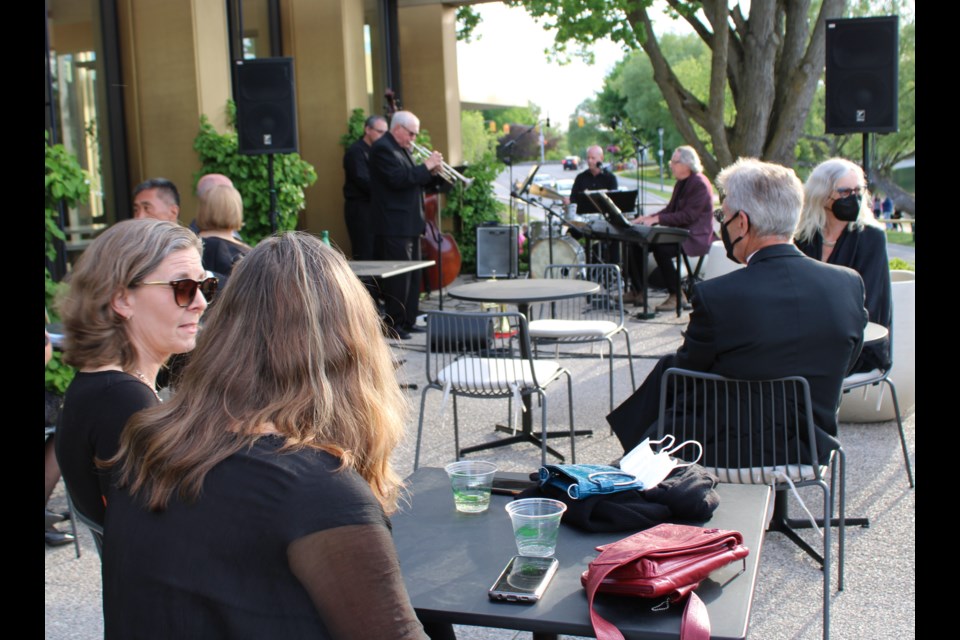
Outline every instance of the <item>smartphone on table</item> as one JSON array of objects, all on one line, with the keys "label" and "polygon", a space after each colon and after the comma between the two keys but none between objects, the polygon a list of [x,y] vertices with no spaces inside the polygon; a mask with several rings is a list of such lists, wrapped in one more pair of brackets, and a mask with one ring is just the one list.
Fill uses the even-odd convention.
[{"label": "smartphone on table", "polygon": [[557,570],[559,563],[555,557],[534,557],[517,555],[511,559],[494,584],[489,590],[488,594],[491,600],[524,603],[534,603],[540,599]]}]

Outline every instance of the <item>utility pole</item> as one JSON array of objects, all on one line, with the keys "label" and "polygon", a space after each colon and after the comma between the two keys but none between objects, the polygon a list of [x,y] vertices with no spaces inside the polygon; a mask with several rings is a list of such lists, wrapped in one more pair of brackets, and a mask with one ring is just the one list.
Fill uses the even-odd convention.
[{"label": "utility pole", "polygon": [[663,143],[663,139],[664,127],[658,127],[659,143],[659,151],[658,149],[659,161],[660,185],[662,192],[664,189],[664,181],[663,162],[664,154]]}]

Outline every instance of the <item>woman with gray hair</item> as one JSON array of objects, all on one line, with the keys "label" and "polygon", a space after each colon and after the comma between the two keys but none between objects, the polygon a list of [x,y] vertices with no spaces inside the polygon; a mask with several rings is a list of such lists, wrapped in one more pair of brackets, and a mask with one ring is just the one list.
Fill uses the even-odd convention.
[{"label": "woman with gray hair", "polygon": [[[797,246],[808,256],[827,263],[849,267],[857,271],[863,279],[866,293],[865,305],[871,321],[890,328],[892,321],[892,295],[885,233],[871,211],[864,173],[860,166],[843,158],[832,158],[817,165],[811,173],[804,186],[804,203],[794,240]],[[865,345],[853,372],[861,372],[889,368],[891,364],[889,339],[881,342]]]},{"label": "woman with gray hair", "polygon": [[64,330],[64,362],[79,369],[66,392],[57,430],[56,455],[75,507],[81,514],[102,525],[109,477],[95,468],[94,458],[107,459],[116,453],[123,427],[133,413],[161,402],[155,385],[158,372],[172,354],[189,352],[195,346],[200,319],[217,288],[217,279],[206,277],[201,262],[201,241],[192,231],[175,223],[150,219],[118,222],[93,241],[80,258],[68,280],[69,286],[58,301]]}]

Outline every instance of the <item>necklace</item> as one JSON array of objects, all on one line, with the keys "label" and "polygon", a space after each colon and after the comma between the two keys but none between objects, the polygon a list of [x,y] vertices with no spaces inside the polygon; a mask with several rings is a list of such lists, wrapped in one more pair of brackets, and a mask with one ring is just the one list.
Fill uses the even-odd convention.
[{"label": "necklace", "polygon": [[829,241],[824,238],[823,241],[823,245],[828,247],[832,247],[836,245],[837,241]]},{"label": "necklace", "polygon": [[134,369],[133,372],[138,379],[145,385],[149,387],[159,401],[162,402],[162,400],[155,386],[151,385],[143,373],[137,369]]}]

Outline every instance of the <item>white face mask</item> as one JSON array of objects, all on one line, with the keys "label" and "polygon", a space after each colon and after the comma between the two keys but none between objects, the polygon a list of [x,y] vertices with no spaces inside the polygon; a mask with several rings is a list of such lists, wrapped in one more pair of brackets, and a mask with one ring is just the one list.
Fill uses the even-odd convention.
[{"label": "white face mask", "polygon": [[[645,439],[621,459],[620,468],[634,476],[638,481],[642,482],[644,490],[653,488],[662,482],[674,469],[689,466],[696,463],[702,455],[702,446],[696,440],[688,440],[672,448],[676,438],[672,435],[667,435],[663,439],[651,442],[649,438]],[[698,455],[693,462],[681,463],[669,455],[690,444],[696,445],[698,449]],[[653,452],[652,444],[663,445],[662,449],[658,452]]]}]

